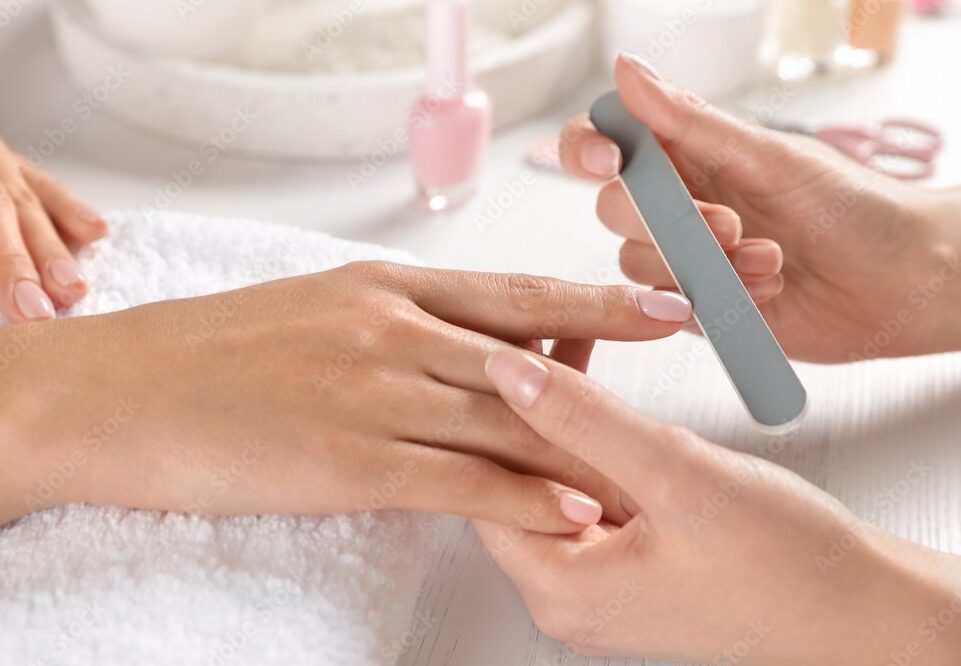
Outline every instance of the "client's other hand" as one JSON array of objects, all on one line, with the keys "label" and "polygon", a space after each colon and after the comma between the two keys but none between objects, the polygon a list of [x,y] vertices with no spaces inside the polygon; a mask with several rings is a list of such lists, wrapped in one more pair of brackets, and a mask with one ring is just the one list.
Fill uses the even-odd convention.
[{"label": "client's other hand", "polygon": [[65,187],[12,151],[0,140],[0,313],[9,322],[15,323],[53,319],[55,315],[55,306],[70,306],[86,295],[86,285],[70,251],[100,238],[106,234],[107,224],[95,213],[77,199]]},{"label": "client's other hand", "polygon": [[[961,317],[956,306],[961,264],[961,234],[957,230],[957,211],[943,195],[916,188],[869,170],[815,140],[756,127],[728,115],[666,81],[633,56],[622,55],[614,68],[620,95],[629,110],[656,133],[693,195],[702,201],[701,211],[787,353],[796,358],[821,362],[845,361],[861,357],[909,355],[954,350],[961,346]],[[582,178],[606,181],[597,200],[597,214],[606,226],[626,239],[620,254],[624,273],[637,282],[664,288],[676,287],[620,180],[612,180],[620,170],[621,156],[615,144],[596,131],[585,114],[569,122],[561,143],[561,157],[567,171]]]},{"label": "client's other hand", "polygon": [[538,625],[582,654],[647,657],[701,662],[776,665],[907,663],[893,657],[911,650],[911,664],[961,664],[961,567],[958,559],[901,540],[856,518],[835,500],[791,472],[766,461],[712,444],[681,428],[657,422],[631,409],[585,376],[559,364],[517,350],[496,352],[487,363],[488,375],[514,411],[548,441],[587,462],[622,487],[637,515],[621,527],[600,524],[573,536],[542,535],[480,522],[476,526],[492,556],[517,586]]},{"label": "client's other hand", "polygon": [[357,263],[320,274],[274,282],[220,295],[154,304],[106,316],[63,320],[38,327],[22,357],[7,372],[17,375],[0,398],[0,427],[15,424],[13,441],[20,442],[18,461],[6,465],[6,492],[20,513],[54,503],[79,502],[221,514],[315,514],[385,508],[422,509],[482,518],[549,533],[572,533],[602,518],[621,523],[628,518],[615,487],[575,457],[545,441],[506,407],[483,372],[486,357],[512,342],[529,348],[534,340],[557,339],[552,356],[577,367],[586,367],[593,339],[642,340],[673,335],[690,316],[690,304],[678,295],[620,287],[582,286],[539,277],[430,270],[383,263]]}]

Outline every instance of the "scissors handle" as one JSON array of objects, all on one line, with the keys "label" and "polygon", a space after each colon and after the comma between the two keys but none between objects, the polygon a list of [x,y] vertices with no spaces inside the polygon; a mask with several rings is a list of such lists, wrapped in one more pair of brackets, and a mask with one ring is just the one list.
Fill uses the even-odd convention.
[{"label": "scissors handle", "polygon": [[[848,127],[837,126],[824,128],[817,133],[816,137],[862,164],[889,176],[903,180],[921,180],[932,176],[934,172],[933,162],[944,141],[939,132],[918,123],[899,121],[887,121],[878,128],[852,126]],[[891,133],[900,130],[908,130],[922,134],[932,140],[924,146],[904,146],[888,138]],[[895,168],[887,166],[883,158],[894,158],[907,168]]]}]

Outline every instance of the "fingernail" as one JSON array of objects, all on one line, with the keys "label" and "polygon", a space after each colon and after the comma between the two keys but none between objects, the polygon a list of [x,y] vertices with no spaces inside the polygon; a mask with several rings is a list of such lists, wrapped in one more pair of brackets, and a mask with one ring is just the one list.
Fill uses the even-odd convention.
[{"label": "fingernail", "polygon": [[588,497],[572,492],[566,492],[561,495],[560,500],[560,508],[561,512],[568,520],[581,525],[593,525],[599,522],[603,514],[603,508],[599,503]]},{"label": "fingernail", "polygon": [[585,146],[582,151],[581,160],[583,168],[594,175],[613,178],[620,172],[621,159],[620,152],[616,145],[603,141],[596,141]]},{"label": "fingernail", "polygon": [[745,286],[754,301],[766,301],[771,299],[780,294],[784,287],[784,282],[775,278],[770,278],[754,284],[748,283]]},{"label": "fingernail", "polygon": [[766,243],[745,246],[735,252],[732,259],[732,263],[737,271],[751,275],[775,275],[780,272],[783,266],[783,253],[779,245],[772,243]]},{"label": "fingernail", "polygon": [[741,241],[742,228],[739,217],[731,211],[723,211],[721,212],[716,212],[708,216],[709,225],[713,231],[719,243],[723,247],[732,247],[737,245]]},{"label": "fingernail", "polygon": [[617,56],[622,60],[640,75],[652,78],[656,80],[662,80],[661,75],[650,62],[635,54],[627,52],[622,52]]},{"label": "fingernail", "polygon": [[105,222],[99,213],[88,207],[82,206],[76,209],[77,216],[80,220],[89,224],[105,224]]},{"label": "fingernail", "polygon": [[549,376],[549,372],[546,366],[532,356],[519,351],[509,350],[492,354],[488,359],[485,366],[485,372],[503,399],[513,405],[526,409],[532,406],[543,391]]},{"label": "fingernail", "polygon": [[74,260],[66,258],[55,258],[49,262],[48,269],[49,273],[56,283],[65,288],[69,288],[84,285],[85,280]]},{"label": "fingernail", "polygon": [[31,280],[20,280],[14,287],[14,301],[24,319],[33,321],[38,320],[48,320],[55,318],[55,310],[49,298],[40,286]]},{"label": "fingernail", "polygon": [[692,316],[692,306],[689,300],[678,293],[663,291],[638,291],[634,297],[644,314],[653,319],[664,322],[677,323],[687,322]]}]

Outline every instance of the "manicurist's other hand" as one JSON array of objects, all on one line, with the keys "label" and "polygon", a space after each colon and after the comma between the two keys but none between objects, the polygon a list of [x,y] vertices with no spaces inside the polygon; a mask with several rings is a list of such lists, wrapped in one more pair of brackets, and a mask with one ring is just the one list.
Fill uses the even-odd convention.
[{"label": "manicurist's other hand", "polygon": [[656,421],[637,412],[580,373],[555,362],[513,349],[492,354],[486,372],[511,408],[547,441],[587,462],[622,488],[636,516],[621,527],[601,523],[573,536],[535,534],[488,523],[477,523],[477,529],[494,559],[517,586],[534,619],[546,633],[587,655],[632,656],[725,664],[804,665],[955,665],[961,662],[961,560],[899,539],[859,520],[835,500],[791,472],[760,459],[717,446],[684,429]]},{"label": "manicurist's other hand", "polygon": [[55,307],[72,305],[86,295],[86,284],[70,252],[106,235],[107,227],[102,218],[81,202],[66,188],[43,171],[12,151],[0,140],[0,313],[6,321],[13,323],[48,320],[55,317]]},{"label": "manicurist's other hand", "polygon": [[483,371],[490,353],[516,345],[539,349],[541,339],[557,339],[552,357],[579,369],[586,366],[594,339],[643,340],[673,335],[691,317],[690,303],[673,293],[644,292],[636,288],[583,286],[540,277],[429,270],[376,262],[353,264],[320,274],[279,281],[214,296],[159,303],[114,314],[3,329],[0,347],[24,339],[0,383],[0,485],[6,518],[56,503],[79,502],[219,514],[317,514],[388,508],[431,510],[487,519],[541,532],[572,533],[602,518],[621,523],[629,518],[616,487],[571,454],[547,442],[504,405]]},{"label": "manicurist's other hand", "polygon": [[[961,289],[961,228],[957,223],[961,195],[927,192],[870,171],[815,140],[756,127],[723,113],[659,77],[650,67],[634,56],[622,55],[616,62],[616,83],[626,107],[658,136],[699,205],[707,221],[788,354],[807,361],[836,362],[881,356],[899,356],[961,349],[961,321],[957,306]],[[612,179],[620,172],[621,156],[615,144],[597,132],[585,114],[570,121],[561,140],[561,157],[567,171],[582,178],[605,182],[598,197],[597,212],[603,224],[625,239],[620,259],[624,273],[637,282],[668,289],[676,287],[620,181]]]}]

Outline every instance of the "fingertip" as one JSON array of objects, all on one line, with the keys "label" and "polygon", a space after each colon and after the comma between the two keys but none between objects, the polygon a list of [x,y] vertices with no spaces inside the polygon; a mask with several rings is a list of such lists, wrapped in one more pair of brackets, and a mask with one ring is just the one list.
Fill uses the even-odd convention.
[{"label": "fingertip", "polygon": [[739,214],[730,207],[699,202],[699,207],[705,219],[722,248],[736,248],[741,241],[743,233],[743,225]]},{"label": "fingertip", "polygon": [[561,493],[559,501],[559,508],[563,516],[581,529],[599,523],[603,515],[603,507],[599,502],[583,494],[571,490]]},{"label": "fingertip", "polygon": [[20,279],[13,286],[9,304],[6,309],[7,318],[13,323],[36,322],[52,320],[56,318],[56,312],[52,301],[40,284],[29,279]]},{"label": "fingertip", "polygon": [[779,274],[769,278],[758,281],[746,283],[745,287],[756,304],[762,304],[770,301],[779,296],[783,291],[785,287],[785,280],[783,275]]},{"label": "fingertip", "polygon": [[593,181],[611,179],[619,174],[622,161],[620,150],[615,143],[595,129],[587,114],[582,114],[569,121],[565,127],[559,142],[559,157],[564,170],[571,175],[581,179]]},{"label": "fingertip", "polygon": [[652,291],[637,290],[635,296],[638,306],[645,316],[658,322],[677,325],[679,331],[680,326],[691,319],[693,311],[691,302],[681,294],[673,292],[656,290]]}]

